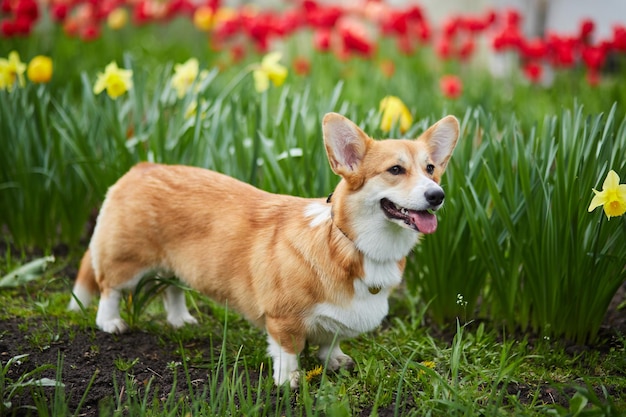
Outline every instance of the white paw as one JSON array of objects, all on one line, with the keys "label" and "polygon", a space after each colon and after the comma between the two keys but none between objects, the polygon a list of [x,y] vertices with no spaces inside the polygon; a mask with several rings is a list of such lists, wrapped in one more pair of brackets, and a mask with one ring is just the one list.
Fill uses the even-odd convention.
[{"label": "white paw", "polygon": [[281,386],[289,381],[289,386],[293,389],[298,389],[299,385],[300,375],[298,364],[297,355],[286,351],[268,334],[268,352],[273,360],[273,378],[276,386]]},{"label": "white paw", "polygon": [[354,366],[354,362],[352,358],[344,353],[338,344],[333,346],[327,345],[321,345],[318,354],[318,356],[321,361],[327,363],[327,368],[333,371],[335,371],[341,368],[346,368],[350,369]]},{"label": "white paw", "polygon": [[198,324],[198,320],[189,314],[189,313],[181,315],[171,316],[168,315],[167,320],[170,325],[175,328],[180,328],[187,324]]},{"label": "white paw", "polygon": [[81,308],[76,299],[72,298],[67,308],[69,312],[70,311],[77,311],[75,312],[81,311]]},{"label": "white paw", "polygon": [[349,369],[353,368],[355,363],[353,359],[349,356],[343,353],[331,356],[328,360],[328,365],[327,365],[330,370],[335,371],[341,368]]},{"label": "white paw", "polygon": [[293,390],[297,390],[299,388],[300,374],[300,373],[297,369],[296,371],[292,371],[289,375],[290,388]]},{"label": "white paw", "polygon": [[274,375],[274,382],[277,387],[283,386],[288,382],[291,389],[294,390],[298,390],[300,381],[301,372],[299,370],[295,370],[284,374]]},{"label": "white paw", "polygon": [[96,323],[99,328],[103,331],[107,333],[118,334],[126,332],[128,330],[128,326],[123,319],[119,318],[105,321],[97,321]]}]

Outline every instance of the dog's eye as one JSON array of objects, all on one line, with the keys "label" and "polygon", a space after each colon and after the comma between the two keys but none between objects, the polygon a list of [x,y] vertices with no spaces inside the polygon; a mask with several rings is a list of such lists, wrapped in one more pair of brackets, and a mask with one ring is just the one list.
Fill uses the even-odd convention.
[{"label": "dog's eye", "polygon": [[390,168],[387,171],[393,175],[400,175],[405,173],[406,172],[405,168],[399,165],[395,165]]},{"label": "dog's eye", "polygon": [[426,167],[426,171],[429,175],[433,175],[435,170],[435,166],[432,164],[428,164]]}]

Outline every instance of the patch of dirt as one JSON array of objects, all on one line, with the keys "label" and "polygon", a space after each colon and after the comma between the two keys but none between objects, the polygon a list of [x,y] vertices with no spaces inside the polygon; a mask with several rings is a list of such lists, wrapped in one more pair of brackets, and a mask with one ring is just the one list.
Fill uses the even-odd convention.
[{"label": "patch of dirt", "polygon": [[[127,385],[124,372],[120,371],[116,363],[133,364],[129,374],[134,381],[133,385],[145,390],[151,380],[151,392],[156,392],[160,402],[171,401],[170,395],[175,395],[175,401],[190,398],[189,382],[197,395],[202,392],[210,377],[210,370],[189,365],[186,372],[180,361],[179,344],[165,341],[157,335],[137,330],[117,336],[98,331],[76,331],[72,339],[68,335],[64,335],[43,350],[34,348],[20,327],[24,320],[17,319],[0,321],[0,361],[4,364],[12,357],[19,354],[30,354],[22,363],[12,365],[7,376],[12,380],[43,365],[52,364],[51,368],[37,374],[35,378],[56,378],[58,358],[63,357],[61,381],[65,384],[65,394],[70,414],[80,408],[78,415],[88,417],[101,415],[103,408],[112,412],[116,398],[125,399]],[[33,391],[27,389],[13,399],[12,416],[30,416],[37,414],[27,407],[34,407]],[[288,407],[297,414],[297,393],[293,392],[289,401],[281,403],[281,407]],[[260,375],[258,371],[247,369],[250,386],[258,386]],[[394,404],[377,410],[379,417],[394,416]],[[269,398],[269,407],[275,407],[279,397],[278,389],[274,388]],[[51,404],[55,388],[42,388],[47,403]],[[202,341],[192,341],[185,349],[189,351]],[[360,415],[369,416],[372,409],[363,409]],[[89,386],[88,394],[83,401],[82,396]],[[209,357],[210,352],[204,350],[203,357]],[[278,413],[265,409],[268,415]],[[217,357],[220,353],[218,348],[213,354]],[[30,323],[29,329],[38,325]],[[271,377],[264,372],[263,378]],[[410,405],[406,404],[401,409],[405,409]],[[154,398],[151,393],[147,398]],[[285,409],[279,414],[284,415]]]},{"label": "patch of dirt", "polygon": [[[118,336],[101,332],[77,331],[71,342],[68,335],[64,335],[43,350],[32,347],[25,334],[19,329],[20,320],[11,320],[0,323],[0,357],[3,363],[15,355],[29,353],[28,358],[20,365],[11,367],[8,377],[13,379],[17,376],[46,364],[54,364],[54,368],[42,372],[37,377],[55,378],[59,354],[63,357],[62,381],[65,385],[65,393],[70,408],[70,412],[74,412],[80,403],[83,394],[93,379],[89,392],[81,408],[81,416],[97,416],[100,401],[114,399],[116,392],[113,382],[115,378],[117,385],[117,395],[125,388],[124,374],[117,368],[116,361],[131,364],[135,361],[130,372],[139,386],[146,386],[152,377],[154,386],[159,386],[159,393],[163,395],[170,393],[175,379],[179,381],[176,392],[182,396],[188,393],[185,374],[179,362],[181,357],[174,353],[179,346],[163,345],[156,335],[137,331]],[[198,385],[207,380],[207,370],[190,367],[188,371],[192,382]],[[33,405],[32,393],[26,391],[14,401],[14,405]],[[46,388],[47,394],[52,395],[53,388]]]},{"label": "patch of dirt", "polygon": [[[137,386],[146,386],[152,378],[152,389],[158,387],[158,396],[164,402],[176,383],[174,394],[179,398],[189,397],[189,387],[184,369],[180,364],[179,345],[155,334],[137,330],[120,336],[111,335],[100,331],[76,330],[71,339],[69,334],[63,334],[47,348],[37,349],[29,340],[29,335],[20,330],[25,320],[21,318],[0,321],[0,361],[4,364],[15,355],[28,353],[29,357],[21,364],[12,366],[7,376],[11,379],[45,364],[55,365],[37,377],[56,378],[56,366],[59,356],[63,356],[62,380],[65,385],[65,393],[71,414],[77,409],[88,386],[93,379],[88,394],[82,403],[79,416],[96,416],[103,405],[112,407],[116,395],[124,398],[125,373],[120,370],[120,362],[132,365],[130,373]],[[602,327],[600,336],[601,344],[594,346],[569,346],[565,351],[574,356],[585,350],[607,351],[626,335],[626,310],[617,308],[626,298],[626,284],[619,289],[612,302]],[[522,403],[560,404],[566,407],[574,392],[545,385],[532,387],[524,384],[512,383],[505,388],[510,395],[516,395]],[[201,391],[209,378],[209,370],[191,366],[187,370],[192,385]],[[14,405],[33,405],[33,395],[28,391],[13,399]],[[394,415],[394,403],[387,408],[376,410],[381,417]],[[259,372],[249,369],[248,372],[254,387],[258,384]],[[451,340],[452,335],[432,329],[443,340]],[[66,276],[75,276],[75,267],[66,267]],[[213,354],[219,356],[219,352],[202,351],[203,358]],[[42,324],[29,322],[27,328],[35,329]],[[295,407],[295,393],[286,407]],[[46,388],[44,392],[51,399],[53,388]],[[18,408],[14,415],[25,415],[25,409]],[[272,402],[279,396],[275,390],[271,395]],[[369,415],[371,410],[362,410],[361,415]],[[404,399],[408,401],[403,407],[410,407],[410,399]]]}]

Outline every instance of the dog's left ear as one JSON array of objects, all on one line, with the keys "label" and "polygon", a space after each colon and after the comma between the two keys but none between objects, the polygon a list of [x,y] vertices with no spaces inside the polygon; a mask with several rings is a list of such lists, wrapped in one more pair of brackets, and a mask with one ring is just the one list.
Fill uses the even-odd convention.
[{"label": "dog's left ear", "polygon": [[368,141],[372,140],[354,123],[342,115],[335,113],[327,113],[323,119],[323,130],[324,142],[331,168],[337,174],[345,178],[349,178],[355,176],[368,148]]},{"label": "dog's left ear", "polygon": [[444,170],[458,141],[460,129],[458,121],[455,117],[449,115],[440,120],[428,129],[420,138],[425,140],[427,144],[433,162]]}]

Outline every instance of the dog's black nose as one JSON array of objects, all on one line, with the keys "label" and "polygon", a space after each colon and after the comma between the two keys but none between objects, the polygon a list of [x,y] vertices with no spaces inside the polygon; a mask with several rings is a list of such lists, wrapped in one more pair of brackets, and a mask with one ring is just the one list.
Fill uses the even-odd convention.
[{"label": "dog's black nose", "polygon": [[436,206],[440,205],[443,201],[445,197],[445,192],[441,189],[436,189],[438,188],[434,189],[431,189],[426,191],[424,195],[428,203],[432,206]]}]

